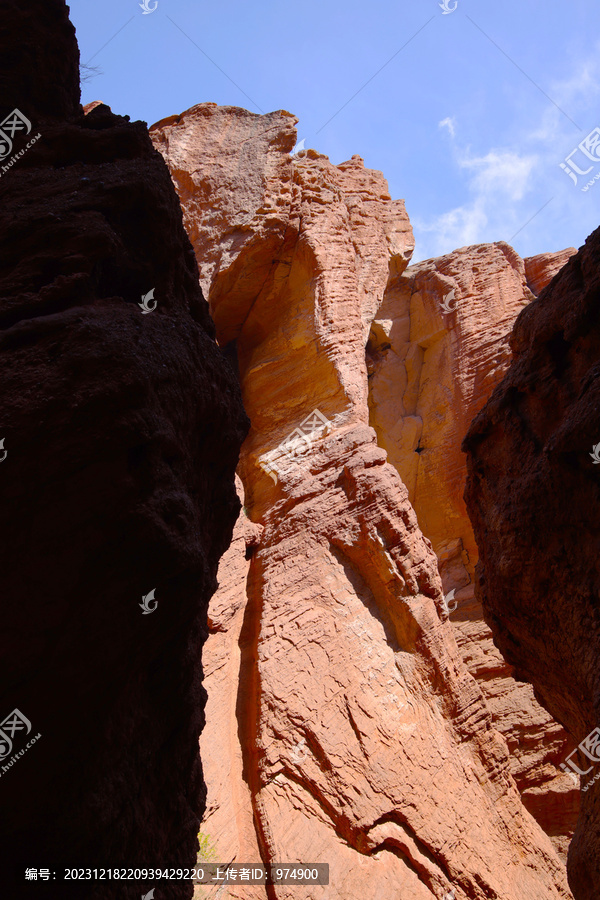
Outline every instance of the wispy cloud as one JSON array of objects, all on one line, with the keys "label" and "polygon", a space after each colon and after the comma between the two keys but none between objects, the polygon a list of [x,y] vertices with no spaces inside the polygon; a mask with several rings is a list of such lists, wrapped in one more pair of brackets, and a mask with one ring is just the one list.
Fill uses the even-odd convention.
[{"label": "wispy cloud", "polygon": [[477,157],[471,157],[467,154],[462,159],[458,159],[458,165],[472,173],[470,187],[476,194],[476,199],[494,199],[498,195],[502,195],[513,201],[521,200],[531,183],[531,174],[539,160],[539,156],[532,154],[522,155],[512,150],[500,150],[492,149],[485,156]]},{"label": "wispy cloud", "polygon": [[438,127],[443,128],[447,128],[452,138],[455,136],[455,123],[454,119],[450,117],[447,117],[438,123]]},{"label": "wispy cloud", "polygon": [[453,140],[454,164],[468,174],[467,188],[470,198],[466,203],[442,214],[430,222],[413,221],[416,235],[418,258],[446,253],[458,247],[489,240],[489,229],[496,227],[508,237],[515,232],[518,215],[514,208],[532,188],[532,174],[539,162],[539,157],[533,153],[520,153],[513,149],[492,149],[483,156],[472,155],[469,148],[459,149]]}]

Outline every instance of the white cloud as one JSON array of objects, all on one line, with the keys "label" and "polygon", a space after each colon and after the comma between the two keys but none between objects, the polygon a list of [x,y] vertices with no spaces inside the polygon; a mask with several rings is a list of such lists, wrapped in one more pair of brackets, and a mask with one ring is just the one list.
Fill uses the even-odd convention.
[{"label": "white cloud", "polygon": [[447,117],[438,123],[438,127],[442,128],[446,127],[448,130],[452,138],[455,136],[455,120],[451,117]]},{"label": "white cloud", "polygon": [[[427,224],[415,222],[414,226],[418,236],[418,252],[423,247],[432,245],[437,247],[445,248],[426,255],[439,255],[452,249],[480,242],[480,235],[489,221],[482,202],[476,202],[472,204],[459,207],[442,214],[431,222]],[[433,240],[422,239],[421,233],[432,234]],[[422,254],[413,256],[413,260],[424,258]]]},{"label": "white cloud", "polygon": [[457,162],[463,168],[474,172],[471,182],[470,187],[476,194],[478,199],[490,198],[499,193],[513,201],[522,199],[530,182],[530,176],[539,159],[536,155],[520,155],[513,151],[492,149],[485,156],[477,157],[471,157],[467,154]]}]

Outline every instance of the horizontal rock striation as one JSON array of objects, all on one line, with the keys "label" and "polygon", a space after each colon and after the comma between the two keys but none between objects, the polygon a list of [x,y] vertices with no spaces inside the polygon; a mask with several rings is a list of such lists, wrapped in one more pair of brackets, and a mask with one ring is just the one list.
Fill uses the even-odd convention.
[{"label": "horizontal rock striation", "polygon": [[528,287],[537,296],[552,280],[568,261],[570,257],[576,254],[577,250],[574,248],[569,248],[555,253],[545,253],[523,259]]}]

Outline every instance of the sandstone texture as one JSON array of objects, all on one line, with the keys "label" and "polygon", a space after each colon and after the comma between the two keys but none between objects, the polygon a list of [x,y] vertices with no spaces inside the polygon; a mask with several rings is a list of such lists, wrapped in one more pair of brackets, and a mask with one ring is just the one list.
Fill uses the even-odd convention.
[{"label": "sandstone texture", "polygon": [[530,286],[540,290],[576,250],[522,260],[510,246],[503,242],[463,248],[445,256],[415,264],[389,282],[371,330],[368,347],[370,421],[406,487],[423,533],[434,545],[445,593],[451,596],[449,611],[463,659],[483,689],[495,725],[507,739],[511,768],[526,806],[553,840],[564,859],[575,826],[579,802],[578,786],[557,767],[573,747],[563,730],[534,699],[531,687],[513,680],[512,671],[494,646],[480,606],[474,595],[474,567],[477,561],[477,548],[463,498],[467,465],[460,445],[469,425],[506,372],[510,360],[509,333],[519,312],[534,298]]},{"label": "sandstone texture", "polygon": [[563,267],[566,264],[570,257],[576,254],[577,250],[573,247],[554,253],[545,253],[523,259],[528,286],[536,297]]},{"label": "sandstone texture", "polygon": [[599,768],[598,729],[600,724],[598,659],[598,568],[595,542],[600,494],[596,464],[600,405],[599,357],[600,353],[600,231],[596,231],[549,285],[520,313],[510,339],[513,358],[506,376],[473,423],[464,443],[468,456],[467,504],[479,548],[477,589],[496,642],[519,677],[533,683],[538,700],[562,723],[582,749],[571,758],[582,774],[581,811],[568,859],[569,882],[576,900],[596,899],[600,882],[600,784],[594,780]]},{"label": "sandstone texture", "polygon": [[[2,897],[135,899],[157,885],[150,882],[81,881],[63,885],[60,871],[66,867],[192,866],[197,856],[196,838],[205,795],[197,749],[205,696],[200,681],[207,603],[215,588],[218,560],[228,545],[239,508],[233,477],[247,422],[234,372],[218,347],[176,195],[165,163],[153,148],[143,122],[131,123],[100,104],[85,117],[79,103],[77,44],[63,0],[2,3],[0,38],[10,74],[2,74],[0,120],[18,107],[42,136],[0,177],[0,342],[3,364],[0,370],[0,492],[2,601],[0,675],[0,721],[18,709],[39,738],[0,773]],[[25,748],[28,738],[17,730],[9,748],[3,724],[0,765]],[[58,877],[45,885],[25,881],[25,867],[46,866]],[[160,898],[191,898],[191,884],[172,882],[160,887]],[[156,308],[146,315],[138,304],[153,288]],[[151,615],[141,609],[142,598],[154,592]],[[13,148],[19,153],[29,139],[17,132]]]},{"label": "sandstone texture", "polygon": [[[224,862],[258,851],[264,861],[329,862],[330,886],[301,888],[303,897],[426,900],[443,897],[515,900],[570,896],[562,867],[550,841],[524,807],[512,776],[506,742],[494,727],[481,690],[462,662],[443,602],[442,585],[432,544],[422,535],[402,481],[370,428],[365,344],[389,280],[402,274],[413,250],[412,234],[402,201],[391,201],[383,176],[366,169],[358,156],[337,166],[312,149],[291,158],[296,139],[294,116],[282,111],[265,116],[204,103],[152,126],[152,138],[167,162],[179,194],[220,343],[237,363],[244,403],[253,424],[239,461],[245,509],[219,574],[221,585],[209,608],[210,635],[205,651],[210,716],[201,743],[207,771],[214,779],[202,828]],[[299,896],[297,887],[275,886],[267,896],[284,900]],[[265,889],[229,888],[231,898],[266,897]]]}]

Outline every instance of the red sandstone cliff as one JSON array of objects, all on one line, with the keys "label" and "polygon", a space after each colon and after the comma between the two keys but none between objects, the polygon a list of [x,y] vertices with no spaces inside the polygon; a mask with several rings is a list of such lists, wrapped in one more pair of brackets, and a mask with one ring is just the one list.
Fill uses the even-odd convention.
[{"label": "red sandstone cliff", "polygon": [[[368,424],[368,384],[364,345],[389,280],[401,275],[412,253],[412,235],[402,202],[391,201],[382,175],[365,169],[358,157],[336,167],[313,150],[291,159],[296,120],[285,111],[258,117],[243,110],[203,104],[152,127],[153,140],[167,161],[180,197],[219,340],[237,360],[245,405],[253,424],[239,462],[246,509],[220,571],[221,586],[208,610],[212,634],[206,647],[209,720],[201,741],[210,793],[203,831],[214,842],[219,856],[330,862],[330,889],[304,889],[304,896],[436,898],[452,890],[457,900],[497,896],[506,899],[569,897],[562,867],[548,838],[524,808],[512,777],[506,742],[495,728],[484,695],[462,660],[446,613],[435,553],[420,530],[405,487]],[[264,891],[231,888],[231,897],[265,897]],[[294,889],[276,887],[272,897],[296,897]]]},{"label": "red sandstone cliff", "polygon": [[511,769],[525,804],[554,842],[564,859],[579,811],[579,787],[558,767],[573,747],[563,730],[534,699],[531,686],[515,681],[510,668],[494,646],[474,591],[474,567],[477,561],[477,548],[463,498],[467,467],[460,445],[469,425],[506,372],[510,358],[509,333],[520,310],[534,298],[530,286],[541,289],[576,251],[572,249],[523,261],[506,243],[461,248],[449,255],[414,265],[389,282],[371,330],[368,347],[370,422],[405,484],[423,534],[432,541],[449,604],[450,617],[464,662],[482,686],[494,723],[508,741]]}]

